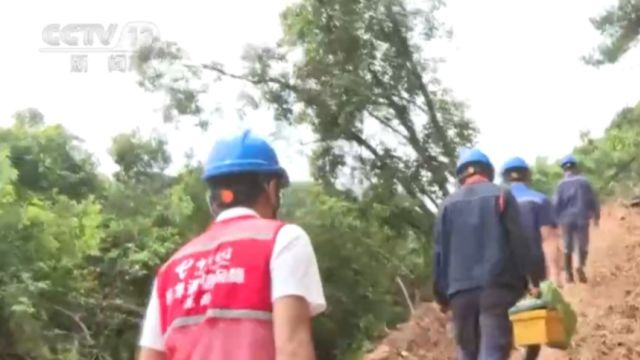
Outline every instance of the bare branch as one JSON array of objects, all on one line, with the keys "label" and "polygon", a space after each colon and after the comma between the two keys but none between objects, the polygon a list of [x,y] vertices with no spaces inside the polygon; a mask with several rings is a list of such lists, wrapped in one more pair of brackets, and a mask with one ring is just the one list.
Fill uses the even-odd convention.
[{"label": "bare branch", "polygon": [[[363,137],[356,133],[351,130],[346,137],[364,148],[384,166],[394,169],[389,163],[390,162],[384,160],[382,156],[373,145],[366,141]],[[421,199],[420,194],[417,193],[415,189],[407,179],[401,177],[397,177],[397,180],[400,185],[408,195],[415,199]],[[420,211],[425,215],[430,216],[434,215],[422,200],[418,204]],[[427,195],[430,201],[433,201],[431,197]]]},{"label": "bare branch", "polygon": [[409,296],[406,288],[400,277],[396,276],[396,281],[400,287],[403,293],[405,299],[407,303],[410,310],[412,316],[415,312],[415,308],[414,310],[413,304]]},{"label": "bare branch", "polygon": [[102,303],[108,307],[112,307],[119,308],[119,309],[129,311],[138,315],[143,316],[145,312],[145,309],[134,305],[115,300],[113,301],[106,301]]},{"label": "bare branch", "polygon": [[386,8],[392,25],[392,30],[393,34],[398,41],[393,43],[401,52],[407,54],[409,67],[427,107],[430,120],[439,135],[439,141],[445,152],[450,157],[455,157],[455,150],[447,140],[446,133],[442,125],[439,120],[434,102],[423,79],[422,75],[414,58],[413,58],[408,39],[403,32],[395,13],[389,3]]},{"label": "bare branch", "polygon": [[402,133],[396,128],[392,125],[390,120],[386,119],[385,119],[369,110],[365,110],[365,113],[371,117],[375,119],[381,124],[405,140],[405,141],[410,142],[410,141],[407,135]]},{"label": "bare branch", "polygon": [[282,80],[274,77],[267,77],[263,79],[258,79],[245,75],[241,75],[230,73],[223,69],[220,64],[215,63],[210,64],[203,64],[202,67],[207,70],[215,72],[219,74],[233,79],[240,80],[250,83],[254,85],[261,85],[270,83],[279,85],[288,90],[299,94],[301,89],[288,82]]},{"label": "bare branch", "polygon": [[63,308],[57,305],[55,305],[51,304],[51,307],[65,314],[75,321],[75,323],[80,327],[84,334],[86,339],[89,344],[94,344],[94,340],[92,339],[91,334],[87,327],[80,319],[80,314],[75,314],[70,311]]}]

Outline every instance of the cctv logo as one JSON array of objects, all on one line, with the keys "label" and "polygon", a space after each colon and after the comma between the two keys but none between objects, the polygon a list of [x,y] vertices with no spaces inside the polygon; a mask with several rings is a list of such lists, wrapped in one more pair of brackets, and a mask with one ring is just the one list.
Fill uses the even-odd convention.
[{"label": "cctv logo", "polygon": [[160,36],[158,28],[154,23],[148,22],[128,22],[122,26],[115,24],[92,24],[88,23],[80,24],[50,24],[45,27],[42,32],[42,40],[47,46],[40,49],[43,52],[132,52],[141,47],[148,45],[156,38]]}]

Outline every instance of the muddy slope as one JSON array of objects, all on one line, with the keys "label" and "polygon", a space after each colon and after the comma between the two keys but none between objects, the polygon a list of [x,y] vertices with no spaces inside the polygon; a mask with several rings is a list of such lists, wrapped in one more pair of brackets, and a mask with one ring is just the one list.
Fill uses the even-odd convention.
[{"label": "muddy slope", "polygon": [[[600,228],[592,231],[588,274],[591,280],[587,285],[578,284],[565,287],[564,292],[578,313],[579,318],[578,331],[574,339],[572,348],[567,353],[544,348],[542,360],[562,360],[566,359],[585,360],[625,360],[640,359],[640,210],[634,210],[618,206],[609,206],[603,212]],[[365,360],[425,359],[455,360],[454,346],[447,332],[447,321],[432,304],[421,304],[412,320],[400,326],[381,342],[373,352],[365,356]],[[520,358],[515,353],[513,359]]]}]

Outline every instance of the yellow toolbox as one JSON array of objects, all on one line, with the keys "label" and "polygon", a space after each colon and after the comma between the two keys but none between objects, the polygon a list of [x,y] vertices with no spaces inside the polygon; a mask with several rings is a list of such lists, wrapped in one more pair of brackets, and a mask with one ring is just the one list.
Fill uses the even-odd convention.
[{"label": "yellow toolbox", "polygon": [[511,315],[510,319],[513,325],[514,338],[516,345],[521,346],[535,345],[537,344],[544,345],[563,344],[566,340],[566,336],[564,326],[561,317],[557,311],[548,309],[542,309],[540,310],[534,310],[526,311]]}]

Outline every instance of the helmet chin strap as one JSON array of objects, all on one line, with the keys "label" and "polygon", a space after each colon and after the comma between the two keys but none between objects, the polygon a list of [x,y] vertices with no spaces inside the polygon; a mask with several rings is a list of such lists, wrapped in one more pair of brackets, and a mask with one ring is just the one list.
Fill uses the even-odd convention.
[{"label": "helmet chin strap", "polygon": [[212,195],[210,191],[211,190],[207,190],[206,195],[206,202],[208,206],[210,214],[215,217],[217,215],[212,203]]},{"label": "helmet chin strap", "polygon": [[278,212],[280,204],[280,189],[278,184],[278,188],[275,193],[274,196],[270,196],[272,195],[270,191],[268,184],[266,187],[265,185],[265,190],[269,196],[268,196],[270,204],[271,211],[271,218],[273,219],[277,219],[278,217]]}]

